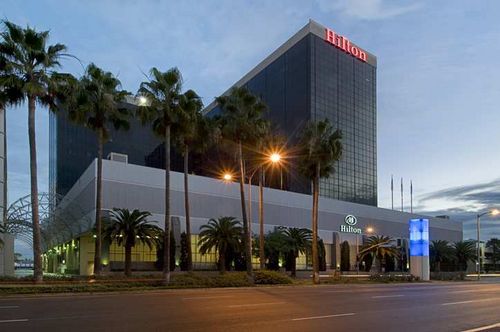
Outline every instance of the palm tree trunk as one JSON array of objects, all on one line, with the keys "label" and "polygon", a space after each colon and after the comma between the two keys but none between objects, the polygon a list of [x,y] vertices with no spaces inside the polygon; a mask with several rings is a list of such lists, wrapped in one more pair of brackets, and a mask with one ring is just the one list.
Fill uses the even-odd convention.
[{"label": "palm tree trunk", "polygon": [[189,197],[189,193],[188,172],[189,152],[189,148],[186,144],[184,152],[184,195],[185,207],[186,229],[186,235],[187,257],[187,270],[192,272],[192,259],[191,236],[190,212]]},{"label": "palm tree trunk", "polygon": [[99,130],[98,135],[98,145],[97,168],[96,198],[95,224],[96,228],[95,250],[94,259],[94,270],[93,272],[95,276],[99,276],[101,273],[101,264],[102,242],[102,216],[101,218],[102,210],[102,169],[103,147],[103,137],[102,130]]},{"label": "palm tree trunk", "polygon": [[259,250],[260,268],[261,270],[265,269],[265,263],[264,242],[264,217],[263,210],[264,212],[263,201],[263,169],[261,166],[259,173]]},{"label": "palm tree trunk", "polygon": [[169,124],[165,129],[165,195],[165,215],[164,222],[165,226],[164,239],[164,263],[163,272],[164,282],[167,286],[170,281],[170,128]]},{"label": "palm tree trunk", "polygon": [[440,261],[436,261],[436,272],[440,272],[440,264],[441,262]]},{"label": "palm tree trunk", "polygon": [[225,253],[222,251],[220,251],[219,254],[219,268],[220,274],[224,274],[226,270],[226,268],[225,263],[226,265],[225,258]]},{"label": "palm tree trunk", "polygon": [[249,226],[249,222],[247,218],[246,207],[245,202],[244,185],[245,173],[243,161],[242,144],[240,140],[238,143],[238,156],[240,167],[240,196],[241,200],[242,214],[244,233],[244,247],[245,253],[246,269],[247,277],[250,283],[253,284],[253,279],[252,256],[251,240],[251,236]]},{"label": "palm tree trunk", "polygon": [[29,138],[30,160],[31,199],[33,233],[34,277],[36,283],[41,283],[43,280],[42,254],[41,241],[41,233],[39,221],[39,207],[38,196],[37,173],[36,133],[35,132],[35,114],[36,102],[35,97],[30,95],[28,98],[28,130]]},{"label": "palm tree trunk", "polygon": [[313,284],[319,284],[319,268],[318,245],[318,218],[319,196],[319,184],[320,170],[320,166],[319,161],[316,167],[316,173],[313,182],[313,208],[312,237],[312,253],[313,275]]},{"label": "palm tree trunk", "polygon": [[294,278],[296,277],[296,263],[297,255],[294,253],[292,253],[291,270],[291,277]]},{"label": "palm tree trunk", "polygon": [[132,276],[131,275],[131,262],[132,250],[132,246],[128,244],[126,244],[125,247],[125,275],[128,277]]}]

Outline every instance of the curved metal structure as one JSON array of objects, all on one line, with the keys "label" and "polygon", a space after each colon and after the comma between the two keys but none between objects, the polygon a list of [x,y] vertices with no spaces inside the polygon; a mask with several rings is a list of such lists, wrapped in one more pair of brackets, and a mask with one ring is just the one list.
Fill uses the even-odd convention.
[{"label": "curved metal structure", "polygon": [[[90,228],[92,223],[85,215],[84,211],[78,206],[68,209],[58,209],[59,204],[62,200],[62,196],[44,192],[39,194],[39,216],[42,239],[42,247],[45,249],[55,245],[66,242]],[[33,243],[32,234],[33,233],[32,220],[31,195],[27,195],[20,198],[10,205],[7,211],[5,227],[8,232],[14,235],[16,239],[24,242],[32,247]]]}]

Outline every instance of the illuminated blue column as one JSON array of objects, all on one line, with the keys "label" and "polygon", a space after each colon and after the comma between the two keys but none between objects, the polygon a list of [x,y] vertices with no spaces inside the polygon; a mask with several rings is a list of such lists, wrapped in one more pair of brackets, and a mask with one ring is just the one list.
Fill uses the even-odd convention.
[{"label": "illuminated blue column", "polygon": [[411,219],[409,222],[410,253],[410,273],[415,276],[419,277],[421,280],[428,281],[430,278],[429,253],[429,219]]}]

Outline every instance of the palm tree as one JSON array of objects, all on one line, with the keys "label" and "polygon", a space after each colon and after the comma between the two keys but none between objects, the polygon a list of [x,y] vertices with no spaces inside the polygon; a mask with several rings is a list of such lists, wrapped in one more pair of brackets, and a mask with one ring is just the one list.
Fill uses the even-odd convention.
[{"label": "palm tree", "polygon": [[217,103],[221,106],[222,112],[220,119],[222,132],[222,137],[236,144],[236,153],[239,166],[239,176],[240,192],[244,237],[244,247],[247,277],[250,282],[253,283],[253,271],[251,259],[252,255],[252,243],[250,225],[247,215],[244,189],[245,177],[245,173],[243,149],[244,144],[255,144],[258,140],[267,130],[268,126],[268,121],[262,118],[263,114],[266,110],[266,106],[255,96],[249,92],[245,87],[233,88],[227,96],[223,96],[216,98]]},{"label": "palm tree", "polygon": [[176,138],[176,142],[182,152],[184,159],[184,195],[186,223],[187,271],[192,271],[191,227],[190,219],[189,190],[188,176],[189,168],[189,156],[191,151],[203,152],[211,146],[218,138],[218,131],[213,120],[202,116],[201,111],[203,104],[198,96],[193,90],[189,90],[180,96],[180,118],[174,130],[177,133]]},{"label": "palm tree", "polygon": [[476,246],[476,241],[457,241],[452,246],[454,253],[456,259],[458,264],[458,268],[462,271],[467,271],[467,263],[472,260],[477,259]]},{"label": "palm tree", "polygon": [[218,262],[221,275],[226,271],[226,260],[228,252],[238,252],[241,246],[241,240],[243,232],[240,222],[233,217],[221,217],[217,219],[210,219],[208,224],[200,226],[199,240],[198,243],[200,253],[203,255],[210,252],[214,248],[218,254],[219,258]]},{"label": "palm tree", "polygon": [[144,123],[151,123],[153,132],[164,141],[165,153],[165,209],[164,221],[165,225],[164,244],[164,266],[163,271],[164,283],[168,284],[170,281],[170,195],[171,132],[171,126],[178,122],[180,97],[182,86],[182,78],[181,74],[177,68],[170,69],[165,72],[161,72],[156,67],[150,70],[149,80],[141,83],[138,94],[147,99],[146,104],[139,107],[138,113]]},{"label": "palm tree", "polygon": [[284,244],[283,251],[287,253],[291,260],[291,276],[296,278],[296,260],[300,254],[305,254],[311,246],[311,240],[312,234],[311,230],[304,228],[287,228],[283,227],[279,228],[284,236]]},{"label": "palm tree", "polygon": [[131,276],[131,266],[132,248],[139,242],[145,244],[151,249],[158,242],[157,239],[162,232],[161,228],[148,222],[147,218],[151,217],[151,213],[144,211],[140,211],[136,209],[131,212],[127,209],[121,209],[115,208],[111,213],[109,222],[110,223],[105,232],[107,238],[111,243],[114,239],[120,247],[123,245],[125,249],[125,276]]},{"label": "palm tree", "polygon": [[59,43],[48,46],[49,31],[39,32],[29,27],[23,28],[8,21],[3,21],[4,29],[0,35],[0,91],[3,106],[22,104],[26,99],[28,103],[28,128],[30,159],[31,201],[33,232],[34,278],[37,283],[42,282],[43,278],[41,251],[41,234],[39,220],[38,187],[37,176],[37,159],[35,125],[35,117],[36,105],[48,106],[52,110],[56,110],[54,89],[56,91],[58,74],[54,70],[60,66],[61,57],[67,56],[65,45]]},{"label": "palm tree", "polygon": [[299,140],[299,170],[305,177],[312,180],[313,197],[312,218],[312,251],[313,273],[313,283],[319,284],[319,268],[318,245],[318,217],[319,195],[320,188],[319,185],[320,178],[328,177],[334,172],[334,164],[342,157],[342,145],[341,140],[342,136],[339,130],[334,130],[327,118],[326,120],[310,123],[305,127]]},{"label": "palm tree", "polygon": [[445,240],[435,240],[431,242],[430,248],[430,257],[434,260],[435,264],[435,271],[440,273],[441,269],[441,263],[446,260],[453,258],[453,251],[449,244],[449,242]]},{"label": "palm tree", "polygon": [[[393,239],[387,236],[379,236],[375,235],[369,237],[366,242],[361,248],[359,252],[360,261],[367,255],[372,255],[372,269],[378,265],[378,272],[382,272],[382,269],[385,265],[385,261],[386,257],[398,257],[399,253],[398,249],[392,245]],[[381,262],[378,264],[376,263]]]},{"label": "palm tree", "polygon": [[97,139],[97,173],[96,206],[95,216],[96,232],[94,262],[94,275],[100,275],[102,267],[101,261],[102,243],[102,171],[103,148],[104,144],[110,139],[110,131],[112,128],[117,129],[124,129],[128,130],[129,126],[128,119],[128,111],[119,107],[119,102],[123,101],[125,97],[129,93],[120,89],[121,85],[120,81],[109,72],[105,72],[94,64],[90,64],[86,69],[85,73],[78,81],[73,91],[73,95],[61,105],[66,108],[71,120],[88,128],[96,133]]},{"label": "palm tree", "polygon": [[496,272],[497,266],[497,261],[500,260],[500,240],[496,238],[492,238],[486,242],[486,247],[491,249],[492,251],[492,255],[493,267]]}]

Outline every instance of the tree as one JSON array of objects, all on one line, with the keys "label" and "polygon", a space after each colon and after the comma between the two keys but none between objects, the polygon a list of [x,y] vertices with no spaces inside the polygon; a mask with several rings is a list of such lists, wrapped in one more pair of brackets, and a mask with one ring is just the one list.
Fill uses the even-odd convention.
[{"label": "tree", "polygon": [[457,241],[452,246],[455,257],[457,261],[459,271],[467,271],[467,263],[472,260],[477,259],[476,246],[476,241]]},{"label": "tree", "polygon": [[170,235],[170,185],[171,143],[171,126],[178,122],[182,84],[182,76],[177,68],[170,69],[165,72],[161,72],[156,68],[151,68],[149,76],[149,80],[141,83],[138,94],[147,100],[145,104],[138,108],[138,113],[143,122],[151,124],[153,132],[163,140],[165,149],[165,202],[164,221],[165,225],[164,246],[164,260],[163,277],[165,285],[170,282]]},{"label": "tree", "polygon": [[192,271],[191,233],[189,194],[189,184],[188,180],[189,164],[189,159],[190,151],[203,152],[207,149],[218,139],[219,133],[214,121],[211,119],[203,117],[201,111],[203,104],[199,96],[192,90],[189,90],[180,96],[180,111],[179,115],[180,119],[176,124],[174,131],[176,132],[176,143],[182,152],[184,159],[184,199],[186,224],[187,270]]},{"label": "tree", "polygon": [[492,256],[493,266],[494,270],[497,270],[497,264],[496,264],[500,259],[500,239],[494,238],[492,238],[486,242],[486,247],[492,250]]},{"label": "tree", "polygon": [[179,263],[181,271],[187,271],[188,269],[188,251],[188,245],[187,236],[185,232],[181,232],[180,245],[180,263]]},{"label": "tree", "polygon": [[397,248],[392,245],[393,239],[387,236],[379,236],[375,235],[369,237],[366,242],[361,248],[359,252],[359,255],[363,261],[364,256],[368,255],[372,255],[372,262],[371,266],[373,268],[378,266],[378,272],[383,272],[383,268],[385,267],[385,262],[386,258],[393,258],[399,256],[399,252]]},{"label": "tree", "polygon": [[66,56],[66,45],[58,44],[48,45],[49,31],[39,32],[30,27],[23,28],[8,21],[3,21],[4,28],[0,35],[0,106],[5,107],[11,105],[19,105],[28,100],[28,128],[30,159],[31,205],[32,216],[33,234],[34,278],[37,283],[42,282],[43,278],[41,235],[39,219],[38,187],[37,176],[37,162],[35,113],[37,104],[48,107],[54,112],[56,108],[57,86],[61,75],[54,71],[60,66],[60,59]]},{"label": "tree", "polygon": [[244,236],[244,248],[246,263],[247,279],[253,284],[253,269],[251,260],[252,254],[252,243],[250,225],[247,215],[244,188],[246,174],[245,169],[245,161],[243,151],[243,144],[254,145],[268,128],[268,122],[262,118],[263,114],[266,110],[266,106],[255,96],[249,92],[245,87],[233,88],[227,96],[221,96],[215,99],[222,109],[220,120],[223,138],[232,142],[236,147],[236,153],[239,166],[239,173],[240,194]]},{"label": "tree", "polygon": [[342,136],[340,130],[334,130],[328,119],[321,121],[309,123],[304,129],[298,143],[299,153],[299,170],[301,174],[312,181],[313,200],[312,215],[312,251],[313,273],[313,283],[319,284],[319,268],[318,245],[318,224],[319,190],[320,192],[319,182],[321,178],[328,177],[334,172],[334,164],[342,157],[342,145],[341,140]]},{"label": "tree", "polygon": [[291,270],[291,276],[296,278],[296,260],[300,254],[304,254],[310,249],[311,245],[311,240],[312,234],[311,230],[304,228],[291,228],[281,227],[280,230],[284,236],[283,252],[287,253],[289,261]]},{"label": "tree", "polygon": [[340,267],[341,265],[341,271],[349,271],[350,269],[350,251],[349,244],[347,241],[343,241],[341,245],[341,262]]},{"label": "tree", "polygon": [[139,242],[145,244],[151,249],[156,245],[158,236],[163,231],[157,226],[151,223],[154,221],[148,221],[147,218],[151,217],[151,213],[144,211],[140,211],[136,209],[131,212],[130,210],[114,208],[110,214],[109,225],[105,230],[106,238],[111,242],[116,241],[118,245],[125,247],[125,276],[131,276],[131,266],[132,248]]},{"label": "tree", "polygon": [[104,71],[92,63],[86,67],[85,73],[76,83],[72,91],[72,96],[66,100],[62,105],[67,111],[71,120],[92,130],[97,135],[97,177],[95,221],[97,233],[96,232],[94,262],[94,275],[100,275],[102,268],[101,258],[102,246],[102,170],[103,148],[104,144],[109,141],[111,128],[129,130],[128,112],[125,108],[121,108],[119,105],[129,93],[120,89],[121,83],[112,73]]},{"label": "tree", "polygon": [[453,251],[449,244],[449,242],[445,240],[435,240],[431,241],[430,250],[430,255],[435,264],[435,272],[441,272],[441,263],[452,258],[453,256]]},{"label": "tree", "polygon": [[[241,247],[243,230],[240,225],[240,221],[233,217],[221,217],[217,219],[210,219],[208,224],[200,226],[199,240],[198,243],[200,253],[204,255],[214,249],[218,254],[219,257],[218,262],[219,270],[222,275],[226,270],[226,259],[228,253],[232,253],[239,252]],[[247,257],[247,259],[252,257]]]},{"label": "tree", "polygon": [[[163,271],[164,267],[165,267],[164,262],[164,251],[165,253],[164,244],[164,234],[163,230],[159,237],[158,245],[156,254],[157,260],[155,263],[155,267],[159,270]],[[170,248],[169,252],[170,256],[169,263],[169,271],[171,272],[175,270],[176,264],[175,258],[176,254],[176,244],[174,235],[172,229],[170,232]]]}]

